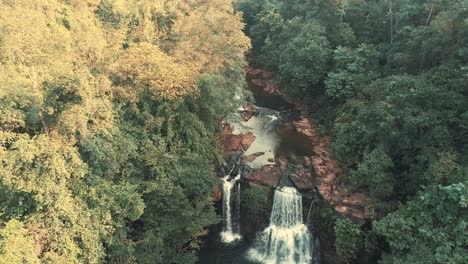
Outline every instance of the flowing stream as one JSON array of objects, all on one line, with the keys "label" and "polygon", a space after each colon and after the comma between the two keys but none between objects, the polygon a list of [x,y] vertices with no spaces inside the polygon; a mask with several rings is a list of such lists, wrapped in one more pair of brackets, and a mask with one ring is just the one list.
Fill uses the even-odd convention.
[{"label": "flowing stream", "polygon": [[255,107],[255,111],[256,115],[252,116],[249,120],[238,123],[233,123],[232,125],[234,129],[232,134],[237,134],[251,132],[256,136],[256,138],[247,150],[243,154],[243,156],[248,156],[254,154],[259,154],[254,160],[248,163],[249,167],[256,169],[260,168],[265,165],[274,165],[274,154],[275,150],[278,145],[278,138],[273,129],[279,114],[278,112],[267,108]]},{"label": "flowing stream", "polygon": [[[274,194],[273,205],[269,226],[255,236],[254,233],[246,233],[241,236],[240,227],[242,219],[240,219],[240,185],[241,173],[235,172],[236,176],[230,175],[232,171],[223,177],[223,195],[222,208],[223,224],[212,228],[207,239],[207,243],[200,253],[199,264],[289,264],[318,263],[319,250],[308,229],[303,223],[302,198],[298,191],[292,187],[277,187]],[[252,132],[256,138],[242,156],[249,159],[244,163],[253,170],[258,169],[266,165],[275,166],[275,154],[279,152],[290,161],[303,155],[304,143],[297,134],[286,131],[279,132],[278,119],[284,118],[284,115],[292,106],[285,102],[281,96],[259,96],[254,91],[254,96],[258,106],[254,105],[254,115],[246,121],[232,122],[233,134]],[[239,111],[246,110],[240,107]]]},{"label": "flowing stream", "polygon": [[302,264],[311,262],[311,236],[307,227],[303,224],[302,209],[302,198],[295,188],[291,187],[279,187],[275,192],[273,207],[270,219],[270,225],[264,231],[260,233],[252,249],[248,252],[250,258],[261,263],[275,264],[290,263]]},{"label": "flowing stream", "polygon": [[232,179],[229,174],[223,178],[223,231],[221,234],[221,238],[224,243],[231,243],[241,239],[239,224],[240,216],[240,186],[239,181],[241,176],[240,177],[240,173]]}]

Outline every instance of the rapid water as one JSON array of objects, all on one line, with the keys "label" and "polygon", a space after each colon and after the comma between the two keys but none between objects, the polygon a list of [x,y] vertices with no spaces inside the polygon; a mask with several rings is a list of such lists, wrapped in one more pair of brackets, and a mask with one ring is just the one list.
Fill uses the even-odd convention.
[{"label": "rapid water", "polygon": [[[228,175],[223,178],[223,199],[222,206],[223,224],[212,228],[206,243],[200,253],[199,264],[287,264],[318,263],[315,258],[320,255],[314,252],[320,250],[314,242],[307,227],[303,224],[302,213],[302,198],[294,188],[285,187],[276,189],[272,211],[270,218],[270,225],[253,240],[253,234],[258,230],[251,230],[252,234],[245,233],[242,237],[239,228],[240,221],[239,216],[240,210],[239,206],[240,194],[240,174],[233,178]],[[254,115],[247,120],[243,120],[240,113],[247,110],[239,106],[238,113],[229,122],[233,129],[233,134],[252,132],[256,137],[248,149],[241,156],[246,157],[255,157],[244,164],[253,169],[259,169],[266,165],[275,166],[275,154],[279,151],[286,157],[303,154],[297,150],[303,147],[303,141],[291,145],[291,141],[297,138],[296,134],[279,133],[281,122],[277,122],[286,114],[283,110],[292,108],[281,96],[270,102],[270,97],[260,98],[254,93],[257,104],[253,106]]]},{"label": "rapid water", "polygon": [[270,220],[270,224],[264,231],[260,233],[252,249],[248,251],[249,258],[260,263],[273,264],[286,264],[293,263],[300,264],[311,263],[312,258],[311,253],[311,237],[308,228],[303,224],[302,211],[302,198],[295,188],[289,187],[280,187],[275,192],[274,201]]},{"label": "rapid water", "polygon": [[278,138],[274,131],[274,127],[278,118],[279,114],[277,111],[265,108],[258,107],[254,107],[256,115],[252,116],[249,120],[238,123],[232,123],[233,128],[234,126],[233,134],[252,132],[256,137],[252,144],[250,146],[243,154],[243,156],[248,156],[254,154],[259,154],[254,160],[248,163],[249,167],[256,169],[260,168],[265,165],[275,165],[274,158],[274,154],[278,144]]},{"label": "rapid water", "polygon": [[241,238],[239,227],[240,210],[240,187],[239,189],[240,172],[237,176],[231,179],[229,174],[223,178],[223,232],[221,232],[221,240],[225,243],[231,243],[240,240]]}]

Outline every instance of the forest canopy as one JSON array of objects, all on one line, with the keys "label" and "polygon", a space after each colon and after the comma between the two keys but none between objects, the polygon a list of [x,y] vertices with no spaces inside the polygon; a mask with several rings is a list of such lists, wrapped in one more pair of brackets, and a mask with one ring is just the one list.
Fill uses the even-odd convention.
[{"label": "forest canopy", "polygon": [[[329,226],[338,263],[425,264],[467,263],[468,169],[468,0],[0,0],[0,264],[21,263],[195,263],[208,227],[221,222],[213,205],[212,193],[217,180],[214,171],[222,161],[218,137],[223,117],[239,108],[243,102],[245,56],[248,51],[251,65],[275,72],[276,80],[288,96],[304,99],[313,110],[313,120],[321,132],[332,135],[334,156],[342,162],[345,177],[339,183],[368,195],[370,212],[363,225],[333,213],[320,217],[334,220]],[[241,202],[249,214],[267,219],[269,202],[266,190],[248,189]]]},{"label": "forest canopy", "polygon": [[[233,99],[226,103],[225,98],[233,98],[243,90],[244,53],[250,46],[249,39],[244,35],[241,17],[234,9],[231,0],[200,1],[196,0],[85,0],[40,0],[22,1],[0,0],[0,263],[194,263],[199,243],[197,238],[204,234],[207,226],[219,222],[212,205],[211,193],[214,185],[213,166],[219,162],[219,151],[215,136],[219,126],[212,123],[240,104]],[[221,107],[211,101],[225,102]]]},{"label": "forest canopy", "polygon": [[468,186],[468,1],[460,0],[301,0],[282,1],[240,0],[238,7],[244,14],[247,35],[252,39],[252,50],[256,65],[275,71],[277,81],[289,95],[308,99],[312,108],[317,110],[313,118],[328,133],[334,136],[334,153],[343,163],[348,178],[342,183],[367,192],[371,199],[370,207],[375,208],[375,215],[361,231],[350,221],[338,220],[335,227],[336,250],[342,262],[373,263],[468,263],[466,230]]}]

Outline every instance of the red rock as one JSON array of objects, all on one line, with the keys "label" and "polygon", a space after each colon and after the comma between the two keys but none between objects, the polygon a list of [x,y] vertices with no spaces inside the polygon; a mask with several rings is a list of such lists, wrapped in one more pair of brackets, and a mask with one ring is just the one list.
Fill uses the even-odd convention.
[{"label": "red rock", "polygon": [[250,80],[250,83],[254,85],[255,86],[260,87],[264,87],[265,85],[263,81],[259,79],[254,79]]},{"label": "red rock", "polygon": [[262,75],[263,71],[264,70],[259,69],[255,69],[251,67],[247,67],[246,70],[247,73],[252,76],[260,77]]},{"label": "red rock", "polygon": [[241,134],[236,135],[232,134],[232,130],[229,125],[225,125],[223,129],[223,132],[220,138],[220,144],[222,144],[224,152],[225,155],[229,152],[233,152],[244,151],[248,149],[255,139],[255,135],[253,133]]},{"label": "red rock", "polygon": [[314,182],[311,174],[309,170],[305,168],[299,168],[301,169],[297,169],[293,174],[290,175],[291,182],[292,181],[297,189],[301,191],[308,191],[312,190],[314,186]]},{"label": "red rock", "polygon": [[217,202],[221,200],[222,198],[222,188],[220,184],[218,183],[219,184],[215,184],[213,191],[212,196],[213,201]]},{"label": "red rock", "polygon": [[245,164],[250,163],[257,158],[257,157],[262,155],[266,153],[264,152],[257,152],[250,155],[246,156],[245,155],[242,159],[242,163]]},{"label": "red rock", "polygon": [[242,162],[243,164],[247,164],[252,162],[258,157],[251,155],[247,156],[246,156],[242,158]]},{"label": "red rock", "polygon": [[279,94],[278,88],[274,83],[270,82],[268,82],[264,87],[263,92],[268,95],[272,95]]},{"label": "red rock", "polygon": [[224,141],[224,148],[225,152],[237,151],[241,151],[242,150],[242,146],[241,143],[242,139],[241,135],[237,135],[229,134],[231,135],[226,135]]},{"label": "red rock", "polygon": [[274,77],[274,73],[266,71],[262,71],[262,78],[267,79],[273,79]]},{"label": "red rock", "polygon": [[253,172],[249,175],[244,178],[248,181],[256,184],[260,184],[260,185],[273,187],[277,185],[280,179],[282,174],[282,170],[279,168],[275,166],[265,165],[267,166],[264,166],[260,169]]},{"label": "red rock", "polygon": [[243,135],[242,134],[241,144],[244,151],[248,151],[247,150],[255,140],[256,138],[256,136],[251,132],[248,133]]},{"label": "red rock", "polygon": [[[369,204],[369,197],[368,193],[357,191],[346,184],[339,184],[343,172],[338,161],[334,159],[331,149],[332,138],[328,136],[323,136],[318,133],[315,124],[309,119],[314,112],[304,100],[288,98],[283,93],[281,88],[276,85],[273,73],[261,69],[257,69],[250,67],[246,67],[246,71],[249,82],[249,89],[264,95],[279,96],[283,97],[299,114],[296,120],[290,122],[285,126],[304,137],[304,144],[309,144],[311,151],[315,155],[310,157],[305,157],[303,161],[305,168],[299,170],[290,177],[299,189],[310,189],[314,182],[323,198],[338,212],[348,217],[363,219],[366,215],[372,217],[374,214],[373,210],[366,207],[365,205]],[[281,171],[285,169],[287,164],[287,160],[281,157],[276,157],[277,167],[272,166],[264,167],[256,171],[246,178],[252,184],[263,186],[276,186],[281,175]],[[244,112],[243,118],[247,121],[251,116]],[[255,156],[244,157],[245,160],[255,159]],[[315,171],[315,175],[311,175],[312,169]]]}]

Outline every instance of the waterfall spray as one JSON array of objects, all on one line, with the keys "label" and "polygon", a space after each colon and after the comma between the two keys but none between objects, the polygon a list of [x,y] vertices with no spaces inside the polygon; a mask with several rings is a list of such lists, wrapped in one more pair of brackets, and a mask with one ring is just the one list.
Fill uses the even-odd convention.
[{"label": "waterfall spray", "polygon": [[[223,178],[223,231],[221,234],[221,238],[224,243],[231,243],[241,239],[241,235],[239,233],[239,218],[240,188],[239,184],[240,176],[240,172],[237,176],[231,179],[229,174]],[[234,206],[232,206],[232,202],[234,202]]]},{"label": "waterfall spray", "polygon": [[310,233],[307,227],[303,224],[302,213],[302,198],[295,188],[289,187],[280,187],[275,192],[272,213],[270,219],[270,225],[261,233],[257,239],[253,249],[249,250],[249,256],[252,260],[270,264],[277,264],[292,263],[301,264],[310,263],[312,259],[310,247],[311,239]]}]

